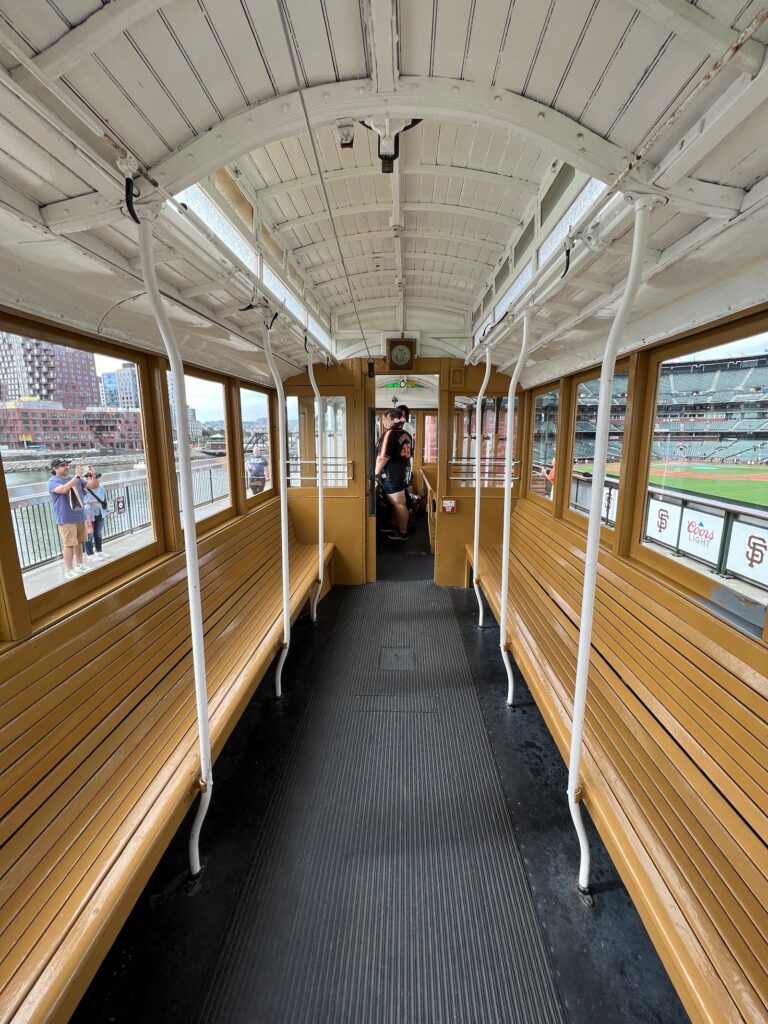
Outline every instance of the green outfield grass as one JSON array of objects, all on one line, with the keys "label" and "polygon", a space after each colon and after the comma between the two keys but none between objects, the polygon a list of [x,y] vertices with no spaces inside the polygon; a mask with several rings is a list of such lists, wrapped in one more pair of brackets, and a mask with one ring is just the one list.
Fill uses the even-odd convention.
[{"label": "green outfield grass", "polygon": [[[748,466],[706,463],[676,463],[654,462],[651,466],[649,478],[651,484],[687,493],[698,494],[714,499],[753,505],[768,505],[768,466]],[[607,466],[607,475],[616,478],[619,474],[619,468],[616,464]],[[593,465],[574,465],[574,472],[592,472]]]}]

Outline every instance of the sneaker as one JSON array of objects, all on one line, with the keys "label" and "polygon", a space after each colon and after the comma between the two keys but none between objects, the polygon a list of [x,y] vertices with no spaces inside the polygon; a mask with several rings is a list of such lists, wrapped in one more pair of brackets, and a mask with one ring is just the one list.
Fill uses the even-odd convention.
[{"label": "sneaker", "polygon": [[94,556],[96,560],[100,561],[104,561],[108,560],[110,556],[106,553],[102,552],[97,552]]},{"label": "sneaker", "polygon": [[399,533],[399,531],[394,531],[388,535],[390,540],[401,541],[406,541],[409,539],[409,535],[407,533],[403,534]]},{"label": "sneaker", "polygon": [[66,580],[75,579],[79,574],[74,568],[65,572],[64,577]]},{"label": "sneaker", "polygon": [[92,567],[89,566],[84,563],[80,565],[75,567],[73,571],[76,574],[81,574],[86,573],[92,571]]}]

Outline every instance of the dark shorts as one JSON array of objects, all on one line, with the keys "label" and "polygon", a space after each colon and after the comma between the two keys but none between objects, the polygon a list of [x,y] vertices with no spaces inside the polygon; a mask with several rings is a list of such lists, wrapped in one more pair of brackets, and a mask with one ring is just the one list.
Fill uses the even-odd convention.
[{"label": "dark shorts", "polygon": [[388,478],[382,478],[381,483],[381,489],[383,494],[388,495],[398,493],[404,491],[406,483],[393,481]]}]

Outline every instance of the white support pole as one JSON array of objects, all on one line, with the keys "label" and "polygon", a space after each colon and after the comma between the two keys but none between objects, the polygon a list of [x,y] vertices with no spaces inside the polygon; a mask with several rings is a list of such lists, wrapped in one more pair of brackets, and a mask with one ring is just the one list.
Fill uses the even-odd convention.
[{"label": "white support pole", "polygon": [[318,437],[317,460],[318,514],[318,574],[317,587],[312,601],[311,612],[312,623],[317,623],[317,607],[324,581],[324,481],[323,458],[325,431],[324,403],[315,380],[311,349],[308,359],[308,374],[318,407]]},{"label": "white support pole", "polygon": [[530,313],[526,312],[523,321],[523,337],[521,350],[509,385],[507,403],[507,431],[505,453],[503,531],[500,633],[500,648],[508,679],[507,707],[513,708],[514,695],[514,675],[506,646],[507,634],[510,547],[511,496],[512,478],[512,454],[515,394],[518,383],[527,359],[529,344]]},{"label": "white support pole", "polygon": [[288,530],[287,477],[288,469],[285,396],[282,380],[277,370],[272,351],[270,322],[265,322],[265,352],[269,368],[276,387],[278,402],[279,457],[280,471],[279,479],[280,491],[282,574],[282,592],[284,639],[275,677],[275,694],[279,699],[282,695],[282,672],[290,645],[291,620],[290,613],[289,542]]},{"label": "white support pole", "polygon": [[589,888],[590,850],[581,814],[579,784],[581,758],[599,552],[599,547],[612,389],[616,354],[628,315],[636,295],[642,272],[650,209],[660,201],[649,196],[642,196],[634,200],[634,233],[631,259],[625,290],[607,340],[601,368],[599,400],[596,430],[592,487],[585,559],[570,752],[568,787],[567,793],[570,811],[580,844],[580,863],[578,890],[585,902],[591,905],[592,899]]},{"label": "white support pole", "polygon": [[201,769],[200,776],[201,799],[189,839],[190,870],[193,877],[200,874],[199,838],[203,822],[210,802],[213,782],[209,724],[204,641],[191,462],[184,369],[176,340],[159,291],[153,259],[152,230],[151,221],[146,214],[139,227],[142,273],[148,297],[166,349],[174,381],[176,430],[178,445],[179,469],[190,619]]},{"label": "white support pole", "polygon": [[491,352],[489,348],[486,352],[486,367],[480,390],[477,397],[476,426],[475,479],[475,503],[474,526],[473,559],[473,583],[478,603],[479,614],[478,627],[483,629],[483,605],[478,582],[478,566],[480,531],[482,446],[483,442],[483,401],[490,377],[492,365],[491,360]]}]

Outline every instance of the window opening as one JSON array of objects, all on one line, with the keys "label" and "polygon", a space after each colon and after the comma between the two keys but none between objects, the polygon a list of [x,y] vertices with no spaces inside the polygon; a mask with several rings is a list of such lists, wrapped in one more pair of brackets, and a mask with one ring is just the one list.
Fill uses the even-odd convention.
[{"label": "window opening", "polygon": [[[288,487],[317,487],[317,449],[318,441],[317,418],[317,403],[313,396],[288,396],[286,400],[288,435]],[[346,398],[342,396],[322,396],[324,411],[324,440],[323,465],[324,487],[346,488],[352,476],[352,465],[347,456],[347,431]]]},{"label": "window opening", "polygon": [[435,464],[438,460],[438,413],[425,413],[424,415],[422,460],[423,464]]},{"label": "window opening", "polygon": [[245,492],[247,498],[272,491],[273,483],[271,472],[271,428],[268,394],[245,388],[240,388],[241,418],[245,473]]},{"label": "window opening", "polygon": [[721,615],[757,633],[762,631],[768,599],[768,389],[768,334],[761,335],[666,360],[658,366],[656,406],[647,485],[647,499],[643,535],[644,543],[701,573],[715,575],[729,584],[713,586],[712,599],[719,606]]},{"label": "window opening", "polygon": [[[449,480],[457,487],[475,487],[475,463],[478,440],[477,421],[477,398],[465,396],[455,396],[451,421],[451,456],[448,469]],[[503,487],[505,457],[508,433],[506,396],[486,396],[483,400],[480,437],[481,451],[481,487]],[[511,442],[514,456],[517,413],[517,397],[514,406]]]},{"label": "window opening", "polygon": [[[13,530],[27,598],[64,586],[68,581],[151,544],[155,539],[148,489],[138,364],[87,349],[51,343],[0,331],[0,454],[10,501]],[[83,470],[81,484],[73,483],[78,466]],[[54,488],[72,484],[67,494],[58,494]]]},{"label": "window opening", "polygon": [[[225,397],[223,384],[186,374],[184,378],[187,398],[187,419],[189,431],[195,516],[197,523],[231,506],[227,452]],[[174,450],[178,445],[175,404],[175,392],[173,374],[167,370],[167,378]],[[177,456],[175,462],[178,484],[179,478],[179,465]],[[179,485],[180,512],[182,499]]]},{"label": "window opening", "polygon": [[576,224],[579,219],[607,188],[606,184],[592,177],[587,183],[573,202],[540,244],[538,251],[538,263],[540,267],[557,251],[567,235],[569,228]]},{"label": "window opening", "polygon": [[559,415],[559,388],[540,393],[535,396],[533,423],[532,454],[530,485],[530,491],[541,496],[553,501],[556,476],[556,449],[557,427]]},{"label": "window opening", "polygon": [[[600,381],[599,376],[576,383],[576,402],[569,507],[580,514],[588,516],[590,510],[596,429]],[[611,406],[605,482],[603,490],[602,521],[611,528],[615,525],[618,499],[629,376],[628,372],[615,373],[611,398]]]}]

